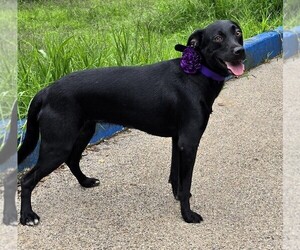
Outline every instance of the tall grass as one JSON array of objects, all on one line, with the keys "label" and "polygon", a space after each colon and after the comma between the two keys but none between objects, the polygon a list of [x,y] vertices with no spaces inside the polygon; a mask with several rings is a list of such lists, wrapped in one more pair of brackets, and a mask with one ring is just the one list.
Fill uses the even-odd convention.
[{"label": "tall grass", "polygon": [[179,56],[173,48],[176,43],[185,43],[189,35],[194,29],[203,27],[217,19],[234,19],[242,25],[246,38],[281,25],[282,20],[282,0],[269,1],[265,0],[248,1],[244,0],[231,1],[227,0],[143,0],[89,0],[85,1],[71,0],[28,1],[22,0],[19,5],[19,69],[18,80],[19,110],[21,118],[25,116],[30,100],[37,91],[64,75],[76,70],[106,66],[123,65],[138,65],[147,64]]},{"label": "tall grass", "polygon": [[13,104],[16,100],[17,94],[16,87],[17,69],[16,65],[17,61],[17,56],[16,33],[17,35],[16,26],[16,6],[13,2],[7,1],[2,1],[0,11],[0,152],[9,132],[9,126]]},{"label": "tall grass", "polygon": [[300,5],[299,0],[287,0],[289,1],[284,1],[284,12],[283,23],[284,29],[289,29],[293,27],[298,26],[300,25]]}]

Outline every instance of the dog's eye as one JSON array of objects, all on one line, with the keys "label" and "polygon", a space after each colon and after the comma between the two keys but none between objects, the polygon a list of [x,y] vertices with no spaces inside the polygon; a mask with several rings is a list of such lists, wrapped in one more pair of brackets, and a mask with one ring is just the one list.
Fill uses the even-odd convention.
[{"label": "dog's eye", "polygon": [[242,35],[242,32],[238,30],[236,32],[236,36],[239,37]]},{"label": "dog's eye", "polygon": [[214,42],[221,43],[223,41],[223,37],[219,35],[216,35],[213,39]]}]

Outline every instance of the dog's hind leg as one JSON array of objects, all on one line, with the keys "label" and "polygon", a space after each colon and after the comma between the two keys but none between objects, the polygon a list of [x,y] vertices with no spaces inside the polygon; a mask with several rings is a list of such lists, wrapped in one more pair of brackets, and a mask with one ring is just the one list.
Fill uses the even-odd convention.
[{"label": "dog's hind leg", "polygon": [[[32,226],[39,223],[39,216],[32,210],[31,201],[31,195],[33,190],[39,181],[57,168],[68,159],[79,133],[81,125],[78,120],[75,120],[70,117],[65,117],[60,115],[56,115],[52,112],[50,117],[42,120],[41,133],[41,142],[39,156],[37,163],[34,168],[29,171],[23,178],[21,182],[21,209],[20,224]],[[45,112],[45,114],[50,114],[50,112]]]},{"label": "dog's hind leg", "polygon": [[92,121],[87,121],[83,126],[80,131],[80,133],[74,145],[71,153],[66,163],[69,167],[71,171],[76,178],[80,184],[81,186],[89,188],[90,187],[94,187],[99,185],[99,180],[94,178],[90,178],[83,174],[81,170],[79,165],[82,154],[82,153],[91,139],[95,131],[96,122]]},{"label": "dog's hind leg", "polygon": [[[67,158],[70,153],[71,149],[67,149],[59,150],[59,147],[51,149],[48,145],[41,143],[40,156],[37,163],[34,168],[29,171],[23,178],[21,184],[21,215],[20,220],[21,224],[26,225],[32,226],[38,224],[39,220],[39,216],[32,211],[31,200],[31,194],[33,190],[39,181],[46,176],[59,167]],[[54,144],[53,147],[57,147]]]}]

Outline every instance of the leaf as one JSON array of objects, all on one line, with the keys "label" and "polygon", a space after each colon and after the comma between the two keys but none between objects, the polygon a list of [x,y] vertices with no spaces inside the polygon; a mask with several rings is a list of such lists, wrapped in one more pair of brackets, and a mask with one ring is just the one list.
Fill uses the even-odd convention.
[{"label": "leaf", "polygon": [[47,53],[42,49],[39,49],[38,52],[46,59],[48,59]]}]

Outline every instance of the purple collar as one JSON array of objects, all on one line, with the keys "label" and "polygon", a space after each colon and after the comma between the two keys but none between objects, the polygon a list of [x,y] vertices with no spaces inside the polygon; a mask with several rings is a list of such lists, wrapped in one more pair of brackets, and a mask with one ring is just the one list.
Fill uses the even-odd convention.
[{"label": "purple collar", "polygon": [[222,76],[211,70],[207,67],[201,64],[201,58],[200,54],[195,51],[194,48],[190,47],[186,47],[183,51],[182,57],[180,61],[180,65],[184,72],[188,74],[195,74],[199,72],[200,73],[206,77],[220,82],[225,80],[225,77]]},{"label": "purple collar", "polygon": [[211,70],[205,66],[201,64],[200,73],[208,78],[210,78],[216,81],[224,81],[225,79],[226,78],[222,76]]}]

